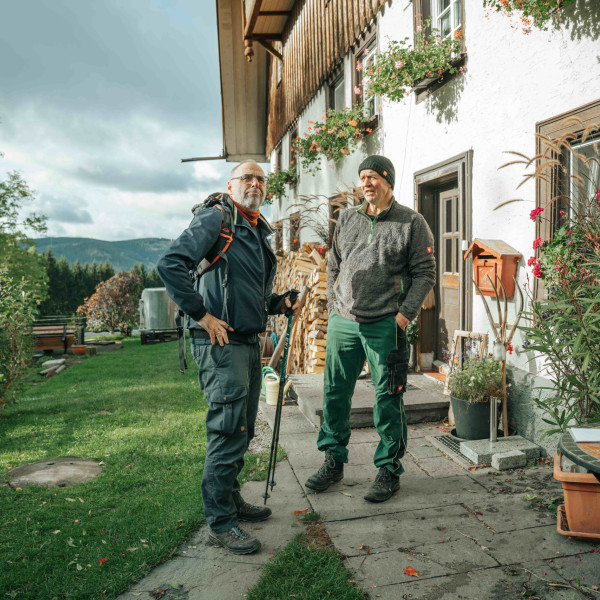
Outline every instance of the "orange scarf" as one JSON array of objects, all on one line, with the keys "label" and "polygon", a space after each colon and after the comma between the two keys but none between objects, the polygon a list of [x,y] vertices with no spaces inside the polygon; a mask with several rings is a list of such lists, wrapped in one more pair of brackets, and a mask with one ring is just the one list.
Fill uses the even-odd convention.
[{"label": "orange scarf", "polygon": [[237,202],[233,201],[235,205],[244,218],[250,223],[250,225],[254,227],[257,226],[259,215],[260,217],[260,211],[251,211],[245,208],[239,204]]}]

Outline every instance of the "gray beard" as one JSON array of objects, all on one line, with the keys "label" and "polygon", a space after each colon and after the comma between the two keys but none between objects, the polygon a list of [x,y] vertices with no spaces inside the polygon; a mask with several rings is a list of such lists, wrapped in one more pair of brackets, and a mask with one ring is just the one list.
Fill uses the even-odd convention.
[{"label": "gray beard", "polygon": [[258,211],[262,203],[262,194],[259,193],[258,195],[252,194],[246,194],[240,199],[239,204],[246,209],[254,212]]}]

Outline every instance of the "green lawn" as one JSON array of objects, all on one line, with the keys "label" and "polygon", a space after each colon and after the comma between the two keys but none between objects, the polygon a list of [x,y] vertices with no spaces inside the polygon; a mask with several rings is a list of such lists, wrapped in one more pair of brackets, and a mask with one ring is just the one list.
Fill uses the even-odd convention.
[{"label": "green lawn", "polygon": [[[65,488],[28,487],[18,491],[0,485],[0,597],[38,600],[58,598],[81,599],[118,596],[153,567],[171,556],[179,544],[204,521],[200,492],[200,482],[205,452],[205,402],[198,389],[195,364],[182,376],[179,371],[176,343],[141,346],[138,339],[127,339],[119,352],[98,354],[35,386],[30,384],[14,406],[7,408],[0,420],[0,471],[4,476],[12,468],[37,460],[63,456],[85,457],[104,461],[103,471],[94,481]],[[246,468],[252,478],[264,477],[254,458]]]},{"label": "green lawn", "polygon": [[[122,350],[89,357],[51,379],[42,381],[33,369],[16,404],[7,408],[0,420],[0,472],[4,478],[14,467],[34,461],[64,456],[93,458],[104,462],[103,472],[93,481],[65,488],[29,487],[15,490],[0,484],[0,598],[40,600],[114,598],[139,580],[155,566],[168,559],[182,542],[204,522],[200,492],[200,482],[205,452],[205,401],[198,388],[194,363],[184,376],[179,373],[176,343],[140,346],[139,339],[125,339]],[[264,567],[260,580],[247,597],[259,600],[294,597],[307,600],[363,598],[335,550],[330,547],[324,528],[317,538],[309,532],[278,552],[276,557]],[[265,479],[268,454],[250,457],[242,475],[242,479]],[[286,455],[280,448],[278,459]]]}]

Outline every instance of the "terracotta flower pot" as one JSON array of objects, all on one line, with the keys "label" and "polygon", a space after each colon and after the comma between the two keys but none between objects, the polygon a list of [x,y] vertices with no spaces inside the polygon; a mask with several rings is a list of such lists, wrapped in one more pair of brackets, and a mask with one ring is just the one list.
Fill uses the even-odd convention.
[{"label": "terracotta flower pot", "polygon": [[71,347],[73,354],[78,355],[85,355],[86,353],[86,346],[84,345],[73,345]]},{"label": "terracotta flower pot", "polygon": [[554,458],[554,478],[562,483],[565,501],[564,503],[567,522],[570,531],[592,534],[600,534],[600,482],[590,473],[565,473],[561,467],[561,454],[557,452]]}]

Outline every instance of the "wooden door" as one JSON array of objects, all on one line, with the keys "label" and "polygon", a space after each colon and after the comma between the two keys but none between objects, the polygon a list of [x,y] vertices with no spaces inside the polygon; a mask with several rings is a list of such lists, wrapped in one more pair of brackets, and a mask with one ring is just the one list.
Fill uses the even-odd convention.
[{"label": "wooden door", "polygon": [[459,198],[458,186],[439,192],[439,224],[437,244],[438,253],[438,296],[437,319],[438,325],[436,354],[438,359],[447,362],[451,344],[454,337],[454,331],[460,328],[460,262],[461,258],[460,241]]}]

